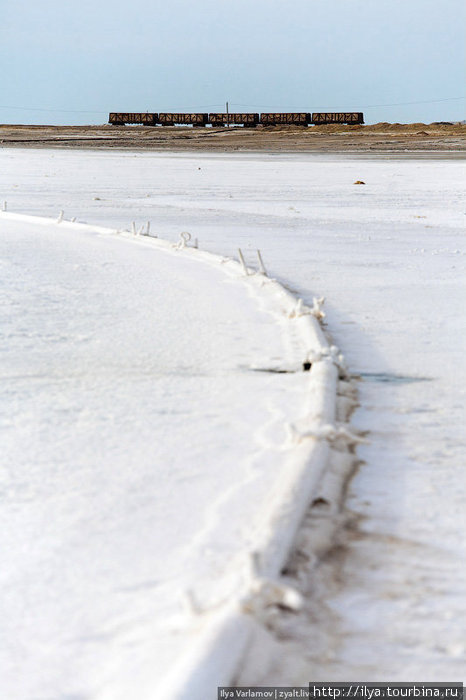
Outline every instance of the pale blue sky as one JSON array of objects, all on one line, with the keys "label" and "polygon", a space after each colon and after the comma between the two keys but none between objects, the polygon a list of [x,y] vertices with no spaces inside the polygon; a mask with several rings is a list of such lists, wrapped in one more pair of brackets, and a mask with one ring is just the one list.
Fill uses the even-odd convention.
[{"label": "pale blue sky", "polygon": [[1,70],[0,123],[106,123],[109,111],[216,110],[229,100],[231,110],[268,111],[328,111],[348,109],[365,112],[366,122],[464,120],[465,100],[432,101],[466,96],[464,48],[465,0],[230,0],[77,0],[0,0],[0,66]]}]

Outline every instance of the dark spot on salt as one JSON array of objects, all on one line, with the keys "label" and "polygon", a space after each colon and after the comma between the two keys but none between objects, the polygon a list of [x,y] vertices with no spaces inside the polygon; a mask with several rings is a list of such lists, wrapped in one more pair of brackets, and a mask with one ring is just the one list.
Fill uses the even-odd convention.
[{"label": "dark spot on salt", "polygon": [[392,383],[401,384],[421,382],[428,381],[432,381],[432,378],[428,377],[422,377],[399,375],[381,372],[382,373],[372,372],[361,372],[359,376],[364,380],[369,381],[383,383]]}]

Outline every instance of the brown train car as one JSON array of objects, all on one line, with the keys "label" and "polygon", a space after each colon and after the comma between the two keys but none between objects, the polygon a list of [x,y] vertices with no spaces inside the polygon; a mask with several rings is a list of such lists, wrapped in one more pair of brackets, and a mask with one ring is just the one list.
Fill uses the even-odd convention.
[{"label": "brown train car", "polygon": [[222,127],[227,124],[242,124],[246,127],[250,127],[254,128],[259,122],[259,114],[255,113],[209,113],[209,122],[216,127]]},{"label": "brown train car", "polygon": [[264,126],[287,125],[302,126],[308,126],[311,120],[311,116],[310,113],[261,113],[260,123]]},{"label": "brown train car", "polygon": [[158,115],[155,113],[109,113],[109,124],[114,125],[137,124],[141,124],[145,126],[156,126]]},{"label": "brown train car", "polygon": [[208,121],[208,113],[159,113],[158,118],[158,122],[163,126],[172,126],[176,124],[192,125],[198,127],[205,126]]},{"label": "brown train car", "polygon": [[363,113],[355,112],[349,112],[347,113],[312,113],[312,124],[318,125],[327,124],[346,124],[350,125],[359,124],[364,124]]}]

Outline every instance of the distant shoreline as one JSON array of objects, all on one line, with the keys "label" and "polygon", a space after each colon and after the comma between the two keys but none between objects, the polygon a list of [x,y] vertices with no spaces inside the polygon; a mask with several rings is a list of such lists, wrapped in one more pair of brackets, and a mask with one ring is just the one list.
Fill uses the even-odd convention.
[{"label": "distant shoreline", "polygon": [[348,154],[417,156],[431,154],[438,157],[462,157],[466,150],[466,124],[396,124],[382,123],[373,125],[356,126],[332,125],[305,127],[213,128],[194,129],[189,127],[149,127],[141,126],[117,127],[108,125],[90,126],[0,125],[0,147],[96,149],[122,149],[158,151],[196,151],[225,153],[230,152]]}]

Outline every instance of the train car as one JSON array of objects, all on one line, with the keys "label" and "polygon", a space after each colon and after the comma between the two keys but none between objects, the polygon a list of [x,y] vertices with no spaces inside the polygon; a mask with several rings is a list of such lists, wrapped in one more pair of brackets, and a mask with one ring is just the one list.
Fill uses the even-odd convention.
[{"label": "train car", "polygon": [[262,113],[260,119],[260,123],[264,126],[288,125],[299,126],[308,126],[311,120],[311,113]]},{"label": "train car", "polygon": [[195,127],[204,127],[208,122],[208,113],[159,113],[158,118],[158,122],[163,126],[174,126],[175,124],[186,125],[191,125]]},{"label": "train car", "polygon": [[158,116],[156,113],[109,113],[109,124],[113,125],[140,124],[146,126],[155,126],[157,122]]},{"label": "train car", "polygon": [[228,124],[241,125],[241,124],[245,127],[255,128],[259,122],[259,113],[209,113],[209,122],[215,127],[222,127]]},{"label": "train car", "polygon": [[331,124],[346,124],[351,125],[360,124],[364,124],[363,113],[355,112],[349,112],[347,113],[312,113],[312,124],[316,125]]}]

